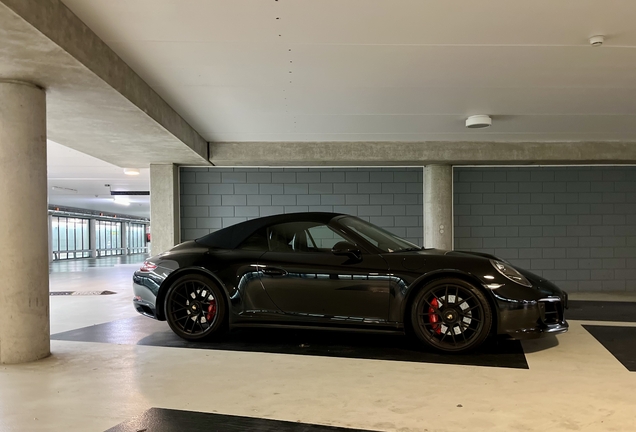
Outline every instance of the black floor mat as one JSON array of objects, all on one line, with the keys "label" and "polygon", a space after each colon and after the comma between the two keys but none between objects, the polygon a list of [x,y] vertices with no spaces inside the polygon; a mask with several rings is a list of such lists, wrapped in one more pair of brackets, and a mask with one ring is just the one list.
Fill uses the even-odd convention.
[{"label": "black floor mat", "polygon": [[138,432],[142,431],[153,432],[210,432],[214,431],[233,432],[253,431],[258,432],[363,432],[362,430],[293,422],[217,414],[155,408],[151,408],[138,417],[107,430],[106,432]]},{"label": "black floor mat", "polygon": [[602,321],[629,322],[636,322],[636,302],[597,301],[569,301],[569,308],[565,313],[566,319],[577,320]]},{"label": "black floor mat", "polygon": [[589,325],[582,326],[595,338],[620,362],[631,372],[636,372],[636,327],[605,326]]},{"label": "black floor mat", "polygon": [[468,354],[440,354],[426,349],[413,339],[398,335],[368,334],[328,331],[277,329],[243,329],[230,332],[217,341],[211,342],[188,342],[178,337],[171,331],[166,323],[140,316],[55,334],[51,339],[73,341],[94,342],[172,347],[304,355],[448,364],[517,368],[527,369],[528,367],[520,342],[509,340],[494,340],[482,346],[478,350]]}]

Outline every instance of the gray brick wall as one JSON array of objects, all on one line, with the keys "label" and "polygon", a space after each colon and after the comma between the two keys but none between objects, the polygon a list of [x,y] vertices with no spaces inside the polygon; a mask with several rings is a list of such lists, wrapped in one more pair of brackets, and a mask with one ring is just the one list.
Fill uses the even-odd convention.
[{"label": "gray brick wall", "polygon": [[256,217],[285,213],[315,211],[340,212],[358,216],[390,231],[419,245],[423,244],[423,168],[314,168],[295,169],[245,168],[181,168],[180,178],[181,196],[181,231],[182,241],[194,239],[224,227]]},{"label": "gray brick wall", "polygon": [[537,167],[533,168],[454,168],[454,187],[455,249],[481,251],[497,255],[547,278],[569,291],[636,290],[636,167]]}]

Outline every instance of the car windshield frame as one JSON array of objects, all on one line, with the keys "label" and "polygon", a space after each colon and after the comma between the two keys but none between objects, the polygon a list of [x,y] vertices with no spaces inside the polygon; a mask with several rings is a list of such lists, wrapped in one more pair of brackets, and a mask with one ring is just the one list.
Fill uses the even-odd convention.
[{"label": "car windshield frame", "polygon": [[335,221],[346,230],[360,239],[373,248],[384,253],[394,253],[423,250],[423,248],[400,237],[386,230],[354,216],[343,216]]}]

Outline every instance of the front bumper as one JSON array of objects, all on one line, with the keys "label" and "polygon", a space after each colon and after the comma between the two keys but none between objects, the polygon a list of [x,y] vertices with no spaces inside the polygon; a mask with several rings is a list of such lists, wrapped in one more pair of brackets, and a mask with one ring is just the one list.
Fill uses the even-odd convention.
[{"label": "front bumper", "polygon": [[158,319],[156,311],[156,300],[159,287],[159,283],[148,273],[137,271],[133,277],[133,304],[138,313],[151,318]]},{"label": "front bumper", "polygon": [[515,339],[530,339],[542,337],[549,335],[555,335],[564,333],[568,331],[569,326],[564,317],[564,311],[567,307],[567,294],[563,293],[563,296],[555,296],[545,297],[537,300],[511,303],[507,302],[506,307],[501,310],[501,325],[498,333],[507,335]]},{"label": "front bumper", "polygon": [[562,334],[568,331],[569,325],[565,320],[560,323],[551,325],[541,326],[530,328],[519,329],[515,331],[507,333],[508,336],[515,339],[534,339],[542,337],[549,335],[555,335]]}]

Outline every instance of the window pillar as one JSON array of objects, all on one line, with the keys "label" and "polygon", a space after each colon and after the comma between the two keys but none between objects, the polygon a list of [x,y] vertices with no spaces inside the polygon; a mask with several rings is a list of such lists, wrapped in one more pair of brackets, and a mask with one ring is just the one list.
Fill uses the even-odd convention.
[{"label": "window pillar", "polygon": [[54,259],[53,250],[53,217],[52,215],[48,215],[47,221],[48,225],[48,249],[49,263],[52,263]]},{"label": "window pillar", "polygon": [[128,242],[128,235],[130,227],[129,223],[127,222],[122,222],[121,225],[121,237],[122,235],[121,244],[122,249],[123,247],[122,255],[126,256],[130,254]]},{"label": "window pillar", "polygon": [[93,258],[97,258],[97,246],[96,219],[90,219],[89,224],[89,235],[90,253],[90,257]]}]

